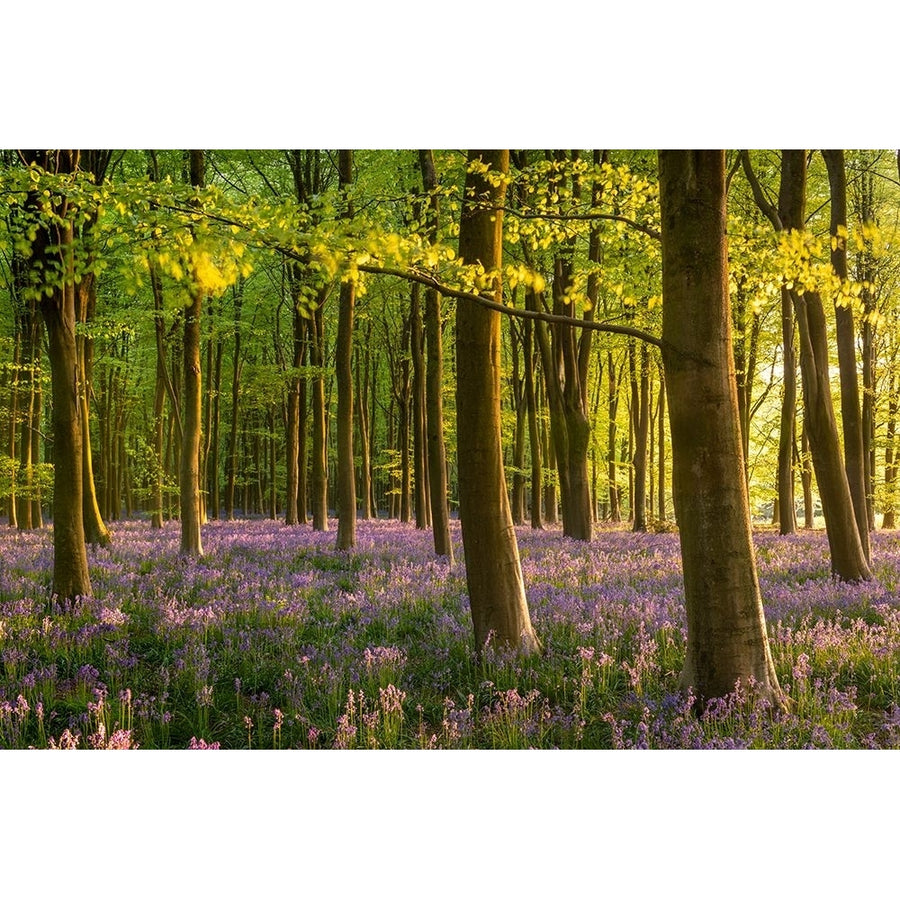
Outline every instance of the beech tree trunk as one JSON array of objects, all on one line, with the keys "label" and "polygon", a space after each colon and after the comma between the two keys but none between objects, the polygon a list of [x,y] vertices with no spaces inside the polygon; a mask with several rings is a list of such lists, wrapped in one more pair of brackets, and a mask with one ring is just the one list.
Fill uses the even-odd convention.
[{"label": "beech tree trunk", "polygon": [[[841,394],[841,413],[843,432],[845,467],[862,549],[867,561],[870,557],[862,415],[860,405],[856,347],[856,335],[852,307],[836,302],[835,311]],[[831,201],[831,262],[835,273],[843,284],[848,281],[847,249],[846,245],[847,221],[846,175],[843,150],[822,150],[828,173]]]},{"label": "beech tree trunk", "polygon": [[243,361],[241,350],[241,322],[243,286],[240,282],[233,290],[234,306],[234,346],[232,362],[231,417],[228,448],[226,463],[225,513],[227,521],[233,520],[235,505],[235,488],[238,454],[238,430],[240,419],[240,380]]},{"label": "beech tree trunk", "polygon": [[663,356],[669,404],[672,446],[673,491],[682,552],[688,633],[682,688],[692,690],[699,703],[731,693],[739,681],[745,686],[754,678],[757,691],[777,703],[783,702],[769,646],[755,563],[736,394],[727,267],[724,151],[659,151],[663,279]]},{"label": "beech tree trunk", "polygon": [[812,461],[821,500],[831,554],[832,573],[838,578],[848,581],[868,580],[871,575],[860,538],[848,482],[841,454],[837,427],[831,395],[826,320],[820,296],[812,291],[794,297],[800,339],[800,358],[803,387],[805,420],[810,446]]},{"label": "beech tree trunk", "polygon": [[617,480],[617,441],[618,433],[617,418],[619,399],[619,389],[618,370],[611,350],[607,358],[607,369],[609,374],[607,400],[608,419],[607,452],[609,508],[609,517],[611,522],[616,523],[621,521],[620,491]]},{"label": "beech tree trunk", "polygon": [[356,363],[354,368],[355,390],[355,412],[356,430],[360,454],[360,462],[357,473],[359,491],[358,495],[361,502],[360,518],[367,520],[373,516],[372,499],[369,413],[367,401],[371,359],[371,351],[369,345],[371,337],[371,323],[370,321],[365,341],[366,345],[365,353],[361,352],[358,345],[355,351]]},{"label": "beech tree trunk", "polygon": [[635,348],[631,347],[630,364],[632,403],[632,424],[634,435],[633,469],[634,477],[633,502],[633,520],[632,531],[637,532],[647,532],[647,522],[648,443],[650,422],[649,377],[649,349],[645,343],[641,349],[641,364],[639,377],[636,370]]},{"label": "beech tree trunk", "polygon": [[325,363],[325,341],[323,312],[324,292],[320,292],[318,304],[311,319],[313,332],[311,345],[313,366],[318,370],[313,379],[312,402],[313,410],[311,490],[312,526],[315,531],[329,531],[327,498],[328,492],[326,410],[324,369]]},{"label": "beech tree trunk", "polygon": [[666,467],[665,444],[666,394],[665,374],[662,365],[659,369],[660,381],[658,407],[658,488],[657,492],[658,510],[658,519],[661,523],[665,523],[667,519],[666,492]]},{"label": "beech tree trunk", "polygon": [[[180,473],[181,554],[198,557],[203,555],[201,532],[200,461],[202,412],[201,346],[200,332],[203,297],[199,285],[192,285],[190,292],[190,304],[185,308],[183,335],[183,371],[184,383],[183,406],[183,432]],[[203,188],[205,175],[204,150],[190,150],[190,174],[192,187]]]},{"label": "beech tree trunk", "polygon": [[[73,601],[92,594],[87,558],[82,511],[82,466],[83,442],[81,412],[79,398],[79,368],[76,344],[76,321],[74,271],[74,236],[71,223],[67,221],[67,204],[64,200],[54,211],[60,220],[52,225],[39,228],[32,242],[30,282],[33,288],[44,288],[39,304],[47,333],[51,371],[54,480],[53,521],[54,554],[52,592],[59,601]],[[79,150],[44,151],[23,151],[24,158],[51,172],[70,173],[78,169]],[[62,263],[59,279],[49,284],[43,283],[60,259]],[[29,209],[37,208],[37,199],[29,198]]]},{"label": "beech tree trunk", "polygon": [[412,365],[412,386],[413,462],[413,479],[415,522],[417,530],[431,527],[431,521],[428,480],[429,472],[426,448],[426,415],[424,337],[421,308],[421,286],[413,282],[411,294],[410,323],[410,353]]},{"label": "beech tree trunk", "polygon": [[512,463],[514,470],[511,497],[511,513],[515,525],[523,525],[525,518],[525,477],[524,473],[525,455],[526,404],[524,396],[524,377],[521,372],[520,351],[521,341],[518,335],[517,324],[511,320],[510,327],[512,372],[511,378],[513,411],[515,416],[515,424],[512,454]]},{"label": "beech tree trunk", "polygon": [[531,463],[531,529],[543,529],[542,504],[542,452],[537,417],[537,402],[535,392],[535,381],[534,370],[537,362],[533,348],[533,326],[530,320],[525,320],[524,325],[523,343],[525,362],[524,368],[525,396],[527,409],[529,444]]},{"label": "beech tree trunk", "polygon": [[[593,331],[585,328],[579,336],[573,326],[556,323],[548,328],[544,322],[536,321],[535,328],[540,350],[550,416],[550,428],[559,480],[564,535],[579,540],[590,541],[593,533],[588,455],[591,429],[588,413],[587,373]],[[574,278],[573,261],[574,243],[574,239],[566,242],[554,259],[554,272],[552,282],[553,313],[566,316],[571,311],[566,297]],[[591,302],[584,314],[585,321],[592,321],[599,283],[595,272],[589,277],[588,292]],[[598,263],[600,252],[599,233],[595,227],[591,232],[589,243],[589,258],[592,263]],[[539,307],[539,295],[528,289],[525,302],[536,312]],[[577,200],[579,195],[579,183],[576,177],[572,185],[572,197]],[[595,206],[600,203],[600,188],[595,186],[592,201]],[[594,164],[600,165],[600,151],[594,151]],[[565,151],[558,151],[557,160],[565,160]],[[573,160],[577,158],[577,151],[572,151]]]},{"label": "beech tree trunk", "polygon": [[[425,385],[426,397],[426,420],[430,498],[434,546],[436,554],[447,558],[452,565],[453,555],[449,529],[449,511],[446,454],[443,426],[443,353],[441,319],[441,298],[436,289],[427,288],[425,295],[425,307],[424,324],[427,360]],[[424,187],[429,196],[426,206],[426,218],[429,240],[433,243],[437,241],[439,206],[437,190],[438,186],[432,150],[419,150],[419,158]]]},{"label": "beech tree trunk", "polygon": [[[90,545],[107,546],[111,543],[111,535],[101,516],[95,484],[90,438],[90,408],[89,404],[93,370],[93,341],[86,333],[75,336],[79,362],[79,405],[82,422],[83,448],[82,460],[83,482],[83,511],[85,538]],[[93,320],[96,303],[95,280],[93,274],[87,274],[76,287],[76,320],[83,325]]]},{"label": "beech tree trunk", "polygon": [[884,483],[885,497],[882,529],[892,529],[896,527],[896,489],[897,473],[895,444],[898,408],[898,400],[896,386],[896,376],[892,370],[888,394],[889,402],[887,416],[884,458]]},{"label": "beech tree trunk", "polygon": [[[782,535],[795,533],[796,527],[794,489],[793,454],[797,397],[794,308],[794,291],[782,286],[781,295],[782,345],[783,351],[783,387],[779,441],[777,485],[778,494],[773,512],[773,523],[778,523]],[[748,151],[742,151],[743,166],[750,182],[757,205],[770,221],[776,231],[802,230],[805,226],[806,157],[804,150],[781,150],[781,178],[777,208],[767,201],[753,171]]]},{"label": "beech tree trunk", "polygon": [[[539,651],[540,645],[531,624],[504,473],[500,423],[501,409],[500,314],[471,302],[457,302],[456,329],[459,501],[468,590],[476,644],[479,651],[491,642],[527,653]],[[470,151],[459,237],[459,255],[466,264],[480,263],[487,271],[499,270],[502,257],[502,210],[506,182],[493,184],[471,164],[484,163],[493,173],[506,175],[509,163],[509,151]],[[498,301],[502,294],[498,277],[491,292]]]},{"label": "beech tree trunk", "polygon": [[[351,550],[356,544],[356,496],[353,433],[353,412],[354,408],[352,358],[355,296],[355,281],[343,281],[340,289],[338,326],[336,348],[337,406],[337,487],[338,522],[336,550]],[[340,185],[345,195],[345,216],[349,218],[353,216],[352,206],[346,195],[352,182],[353,159],[351,150],[339,150]]]}]

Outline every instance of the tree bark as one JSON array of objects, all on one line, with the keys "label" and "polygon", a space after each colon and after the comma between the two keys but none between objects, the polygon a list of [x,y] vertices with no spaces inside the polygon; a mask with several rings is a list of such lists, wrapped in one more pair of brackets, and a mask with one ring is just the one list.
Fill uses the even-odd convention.
[{"label": "tree bark", "polygon": [[243,286],[240,282],[233,290],[234,306],[234,347],[232,360],[231,415],[228,449],[226,464],[225,515],[228,521],[233,520],[235,505],[235,488],[238,454],[238,431],[240,419],[240,382],[243,359],[241,349],[241,320],[243,293]]},{"label": "tree bark", "polygon": [[[468,302],[457,304],[456,325],[459,500],[468,589],[477,650],[492,642],[527,654],[541,649],[531,624],[504,473],[500,420],[500,314]],[[505,176],[508,171],[509,151],[469,151],[469,166],[460,224],[459,255],[466,264],[480,263],[488,273],[500,270],[502,255],[502,208],[506,181],[490,182],[473,164],[485,164],[492,175]],[[492,294],[498,301],[501,296],[500,275],[495,276]]]},{"label": "tree bark", "polygon": [[[856,337],[852,308],[849,304],[835,303],[837,342],[841,392],[841,413],[843,432],[845,467],[861,544],[866,560],[870,558],[863,433],[857,368]],[[847,220],[846,176],[843,150],[822,150],[828,172],[831,201],[831,262],[835,273],[843,285],[848,279],[847,248],[846,244]]]},{"label": "tree bark", "polygon": [[410,342],[412,373],[413,470],[415,521],[417,530],[431,527],[431,518],[428,487],[429,471],[426,449],[426,414],[424,340],[421,307],[421,285],[413,284],[411,289],[410,328]]},{"label": "tree bark", "polygon": [[[444,437],[444,353],[441,326],[441,296],[433,287],[425,290],[425,350],[426,354],[425,385],[426,422],[428,449],[428,479],[431,496],[431,526],[434,537],[434,552],[453,563],[453,546],[450,540],[450,506],[448,501],[447,468],[447,453]],[[434,155],[431,150],[419,150],[419,166],[422,171],[422,182],[428,195],[425,211],[429,242],[437,243],[439,207],[437,173],[434,166]]]},{"label": "tree bark", "polygon": [[[92,594],[87,558],[82,512],[82,465],[83,441],[79,393],[79,369],[76,341],[73,228],[67,217],[69,210],[65,200],[53,210],[59,220],[51,225],[38,228],[33,240],[30,264],[32,288],[44,288],[39,304],[47,333],[51,371],[54,480],[53,523],[54,555],[52,593],[61,601],[73,601]],[[25,159],[51,172],[70,173],[77,171],[79,154],[77,150],[24,151]],[[46,284],[47,275],[56,269],[60,273]],[[29,208],[37,208],[37,200],[30,197]]]},{"label": "tree bark", "polygon": [[[202,411],[201,338],[200,332],[203,298],[199,285],[193,284],[190,289],[190,301],[185,310],[183,333],[183,371],[184,383],[183,406],[183,433],[179,484],[180,490],[181,538],[180,550],[183,555],[199,557],[203,555],[201,534],[200,459]],[[200,189],[204,186],[205,172],[204,150],[190,150],[190,175],[192,187]]]},{"label": "tree bark", "polygon": [[[781,307],[783,366],[783,388],[779,438],[776,515],[773,510],[773,523],[778,523],[781,535],[793,534],[796,528],[794,489],[793,454],[797,397],[794,308],[795,292],[783,286],[781,290]],[[743,165],[758,206],[770,221],[777,232],[804,229],[805,222],[806,159],[804,150],[781,150],[781,177],[777,207],[768,203],[752,168],[748,151],[742,151]]]},{"label": "tree bark", "polygon": [[[83,333],[75,337],[80,369],[79,378],[79,406],[82,419],[83,451],[82,459],[83,481],[83,513],[85,537],[89,545],[108,546],[111,542],[111,536],[101,514],[96,491],[90,440],[90,412],[89,403],[93,371],[93,339]],[[96,303],[96,288],[94,275],[88,273],[76,287],[76,319],[83,326],[93,320]]]},{"label": "tree bark", "polygon": [[317,305],[311,319],[313,333],[311,348],[313,365],[317,370],[313,379],[312,400],[313,413],[312,438],[311,504],[312,510],[312,526],[315,531],[329,531],[328,515],[327,434],[324,367],[325,363],[325,343],[323,309],[325,297],[324,291],[320,291]]},{"label": "tree bark", "polygon": [[617,480],[617,419],[619,399],[619,390],[618,371],[612,352],[608,351],[607,369],[609,374],[607,400],[608,419],[607,452],[609,508],[609,517],[611,522],[616,523],[621,521],[620,493]]},{"label": "tree bark", "polygon": [[644,343],[641,348],[641,362],[639,379],[635,370],[636,361],[632,353],[631,360],[632,420],[634,435],[633,471],[634,475],[633,510],[633,521],[632,530],[639,533],[647,531],[647,489],[648,473],[647,468],[650,409],[649,392],[649,348]]},{"label": "tree bark", "polygon": [[542,504],[542,451],[538,426],[534,370],[537,363],[533,348],[533,325],[527,319],[524,324],[523,344],[524,354],[524,390],[527,409],[529,444],[531,464],[531,529],[543,529]]},{"label": "tree bark", "polygon": [[[356,498],[353,433],[353,385],[352,358],[355,296],[355,281],[345,281],[341,284],[339,302],[339,313],[335,360],[337,381],[337,489],[338,521],[336,550],[351,550],[356,544]],[[350,218],[353,214],[352,206],[346,195],[352,183],[352,173],[353,163],[352,150],[339,150],[340,184],[345,197],[345,217]]]},{"label": "tree bark", "polygon": [[673,491],[681,541],[688,633],[682,688],[692,690],[699,703],[731,693],[739,681],[745,688],[753,678],[756,691],[777,703],[783,702],[769,646],[755,563],[736,394],[727,267],[724,151],[659,151],[663,278],[663,356],[669,403],[673,459]]}]

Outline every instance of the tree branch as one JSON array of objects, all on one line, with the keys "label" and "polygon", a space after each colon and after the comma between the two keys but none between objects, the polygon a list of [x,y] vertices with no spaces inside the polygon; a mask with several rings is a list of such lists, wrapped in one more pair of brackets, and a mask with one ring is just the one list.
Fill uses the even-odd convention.
[{"label": "tree branch", "polygon": [[361,265],[357,268],[363,272],[393,276],[416,282],[432,288],[445,296],[477,303],[482,306],[512,317],[542,321],[552,324],[561,324],[632,337],[657,347],[662,348],[662,339],[640,329],[542,312],[511,307],[480,295],[455,289],[445,285],[432,276],[412,270],[366,265]]},{"label": "tree branch", "polygon": [[759,181],[752,167],[748,150],[740,150],[742,164],[753,194],[754,199],[761,212],[767,217],[777,232],[783,231],[783,224],[777,209],[765,196]]},{"label": "tree branch", "polygon": [[520,219],[530,220],[541,219],[560,221],[589,221],[602,220],[622,222],[656,240],[661,240],[661,233],[652,227],[635,221],[626,217],[614,214],[595,213],[567,214],[562,213],[556,214],[549,213],[543,214],[521,212],[509,207],[494,207],[498,210]]}]

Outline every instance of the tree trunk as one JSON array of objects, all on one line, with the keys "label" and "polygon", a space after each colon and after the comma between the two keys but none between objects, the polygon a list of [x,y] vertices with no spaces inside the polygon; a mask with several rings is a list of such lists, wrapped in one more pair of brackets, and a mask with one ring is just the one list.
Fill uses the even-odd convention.
[{"label": "tree trunk", "polygon": [[301,424],[300,419],[300,401],[301,379],[297,371],[303,364],[304,340],[307,321],[301,313],[300,299],[297,295],[299,278],[292,278],[292,365],[293,370],[288,381],[285,451],[286,466],[285,525],[298,525],[300,468],[299,449]]},{"label": "tree trunk", "polygon": [[608,475],[609,511],[610,522],[617,523],[621,521],[620,493],[617,481],[617,418],[619,398],[619,383],[617,375],[618,371],[611,350],[608,354],[607,369],[609,373],[607,401],[608,419],[608,450],[607,455]]},{"label": "tree trunk", "polygon": [[649,425],[649,349],[645,343],[641,349],[641,363],[639,380],[635,370],[636,360],[631,356],[632,423],[634,434],[633,471],[634,475],[633,506],[632,510],[633,520],[632,531],[638,532],[647,532],[647,489],[648,473],[647,468]]},{"label": "tree trunk", "polygon": [[[867,563],[870,559],[862,418],[860,406],[856,349],[856,335],[852,309],[849,304],[835,303],[837,342],[841,391],[841,413],[843,432],[845,467],[861,544]],[[822,150],[828,172],[831,198],[831,262],[835,273],[843,285],[848,281],[847,249],[846,245],[847,223],[846,175],[843,150]]]},{"label": "tree trunk", "polygon": [[326,423],[325,379],[324,373],[325,359],[325,343],[323,309],[325,294],[322,290],[319,295],[319,301],[311,319],[313,332],[311,348],[313,365],[317,370],[313,380],[312,401],[313,409],[311,490],[312,526],[315,531],[329,531],[328,514],[327,438]]},{"label": "tree trunk", "polygon": [[897,477],[895,442],[897,417],[899,406],[896,388],[896,375],[892,370],[889,387],[884,460],[884,483],[885,497],[882,529],[894,529],[896,525],[896,497],[895,488]]},{"label": "tree trunk", "polygon": [[[343,281],[340,288],[338,328],[336,347],[337,403],[337,490],[338,522],[336,550],[351,550],[356,544],[356,499],[353,434],[353,384],[352,361],[355,291],[355,281]],[[353,214],[352,205],[346,196],[352,182],[352,150],[340,150],[339,155],[340,183],[345,196],[345,217],[351,218]]]},{"label": "tree trunk", "polygon": [[[76,344],[79,360],[79,406],[82,419],[83,451],[82,461],[83,475],[83,513],[85,537],[89,545],[108,546],[111,542],[111,535],[101,516],[95,484],[90,437],[90,417],[89,400],[92,387],[93,365],[93,340],[86,334],[76,335]],[[88,273],[76,287],[76,320],[83,325],[93,320],[96,303],[96,289],[94,276]]]},{"label": "tree trunk", "polygon": [[[500,419],[501,413],[500,314],[469,302],[457,303],[456,328],[459,501],[468,590],[476,644],[479,651],[490,642],[526,653],[538,651],[541,647],[531,625],[503,466]],[[509,151],[469,151],[469,166],[460,224],[459,255],[466,264],[480,263],[488,271],[500,270],[502,255],[502,210],[506,182],[492,184],[471,164],[482,163],[501,176],[508,172]],[[499,300],[502,292],[498,277],[492,293]]]},{"label": "tree trunk", "polygon": [[533,326],[531,320],[525,320],[524,325],[523,345],[524,351],[524,376],[528,423],[529,443],[531,462],[531,529],[543,529],[542,504],[542,451],[538,426],[534,370],[537,363],[533,347]]},{"label": "tree trunk", "polygon": [[[360,454],[360,462],[357,473],[360,505],[360,518],[367,520],[372,518],[371,487],[371,470],[367,394],[371,354],[367,339],[363,363],[360,357],[360,348],[356,347],[356,363],[354,368],[355,390],[355,412],[356,432]],[[368,339],[372,336],[369,328]]]},{"label": "tree trunk", "polygon": [[783,702],[769,646],[755,563],[735,385],[727,267],[724,151],[659,151],[663,278],[663,355],[669,403],[673,459],[673,492],[681,542],[688,632],[682,687],[692,691],[700,704],[733,692],[738,681],[745,687],[754,678],[755,690],[777,703]]},{"label": "tree trunk", "polygon": [[[783,361],[783,391],[781,407],[777,484],[778,493],[773,512],[773,524],[779,523],[781,535],[793,534],[796,529],[793,470],[792,466],[795,429],[796,401],[796,357],[794,351],[794,290],[782,286],[781,303]],[[770,221],[777,232],[794,230],[799,231],[805,227],[805,211],[806,158],[804,150],[781,150],[781,176],[777,208],[768,203],[753,171],[748,151],[742,151],[743,166],[750,182],[758,206]]]},{"label": "tree trunk", "polygon": [[413,434],[413,474],[416,529],[423,529],[431,527],[428,480],[429,472],[426,448],[426,418],[424,338],[420,300],[420,285],[414,282],[411,288],[410,331],[410,342],[412,369],[412,412]]},{"label": "tree trunk", "polygon": [[871,575],[861,543],[845,469],[841,456],[838,433],[831,396],[828,358],[827,327],[821,299],[817,293],[808,292],[794,297],[800,338],[800,359],[803,382],[805,421],[810,443],[811,455],[825,519],[831,555],[832,571],[835,576],[846,581],[868,580]]},{"label": "tree trunk", "polygon": [[[203,555],[201,536],[200,459],[202,410],[201,341],[200,331],[203,297],[199,286],[195,284],[190,288],[190,302],[185,310],[183,334],[183,370],[184,384],[183,407],[183,430],[180,473],[181,554],[198,557]],[[204,186],[204,150],[190,150],[190,173],[192,186],[199,189]]]},{"label": "tree trunk", "polygon": [[[398,446],[400,461],[399,484],[399,517],[402,524],[411,523],[412,516],[410,445],[410,423],[411,401],[410,360],[404,352],[399,361],[399,377],[397,390],[398,422]],[[402,344],[404,348],[408,346],[411,320],[408,316],[404,321]]]},{"label": "tree trunk", "polygon": [[525,478],[524,474],[525,454],[526,405],[524,397],[524,378],[520,370],[520,344],[516,323],[510,322],[512,369],[512,398],[515,421],[512,462],[514,468],[511,501],[511,513],[515,525],[523,525],[525,518]]},{"label": "tree trunk", "polygon": [[805,422],[801,432],[801,482],[804,501],[804,529],[814,529],[814,511],[812,487],[812,476],[811,459],[809,447],[809,440]]},{"label": "tree trunk", "polygon": [[226,469],[225,512],[227,520],[233,520],[235,504],[235,486],[237,469],[240,390],[240,380],[243,361],[241,353],[241,321],[243,290],[243,285],[239,284],[233,289],[234,307],[234,323],[235,331],[232,363],[231,418]]},{"label": "tree trunk", "polygon": [[665,442],[666,394],[666,388],[664,368],[660,366],[660,379],[658,411],[658,520],[662,523],[667,522],[666,489]]},{"label": "tree trunk", "polygon": [[[79,395],[79,369],[76,341],[73,229],[67,219],[67,205],[64,201],[53,210],[60,220],[49,226],[38,230],[32,242],[31,269],[34,287],[45,288],[39,304],[47,333],[51,371],[54,480],[53,519],[54,555],[52,593],[61,601],[73,601],[92,594],[87,558],[82,512],[82,434]],[[78,169],[78,150],[25,151],[26,161],[35,163],[48,171],[72,173]],[[43,284],[44,272],[54,272],[53,262],[62,260],[61,283]],[[38,207],[37,198],[30,198],[29,206],[33,209]]]}]

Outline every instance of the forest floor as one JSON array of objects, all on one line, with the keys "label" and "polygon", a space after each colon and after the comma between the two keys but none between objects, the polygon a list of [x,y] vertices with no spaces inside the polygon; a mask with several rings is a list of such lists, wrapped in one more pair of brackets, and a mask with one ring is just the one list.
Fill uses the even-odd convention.
[{"label": "forest floor", "polygon": [[[696,715],[677,687],[686,642],[678,536],[601,529],[590,545],[564,539],[558,530],[517,529],[532,620],[545,648],[543,655],[525,660],[490,652],[479,662],[474,652],[462,562],[451,568],[433,554],[430,532],[382,520],[358,523],[358,546],[352,554],[334,551],[334,534],[262,520],[208,523],[204,528],[205,557],[198,561],[180,558],[178,523],[153,531],[145,521],[114,523],[112,547],[89,552],[94,596],[67,611],[48,600],[53,542],[50,531],[0,533],[0,748],[558,748],[900,747],[900,598],[900,532],[874,533],[872,582],[844,585],[830,578],[827,539],[820,530],[783,538],[769,531],[756,534],[761,586],[777,674],[791,701],[789,712],[775,711],[753,698],[752,686]],[[458,522],[453,524],[457,559],[462,559]]]}]

